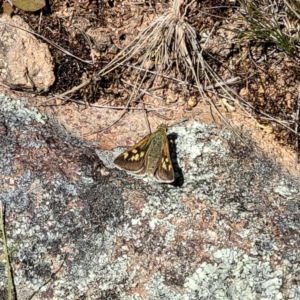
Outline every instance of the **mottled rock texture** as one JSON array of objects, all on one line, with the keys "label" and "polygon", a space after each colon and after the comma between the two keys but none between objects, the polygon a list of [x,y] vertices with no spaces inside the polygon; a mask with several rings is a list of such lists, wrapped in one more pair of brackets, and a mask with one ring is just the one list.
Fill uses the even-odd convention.
[{"label": "mottled rock texture", "polygon": [[[5,206],[5,222],[9,249],[16,249],[11,255],[11,262],[17,299],[122,299],[126,300],[183,299],[300,299],[299,276],[300,244],[299,179],[288,174],[283,166],[276,165],[271,158],[265,156],[249,141],[249,148],[240,143],[228,130],[191,121],[170,128],[170,135],[175,141],[172,152],[177,179],[175,185],[166,185],[140,180],[110,167],[117,152],[102,151],[69,132],[49,116],[43,116],[36,110],[24,108],[25,102],[12,100],[0,94],[0,200]],[[6,295],[5,266],[0,264],[0,299]],[[3,248],[0,242],[0,257]]]}]

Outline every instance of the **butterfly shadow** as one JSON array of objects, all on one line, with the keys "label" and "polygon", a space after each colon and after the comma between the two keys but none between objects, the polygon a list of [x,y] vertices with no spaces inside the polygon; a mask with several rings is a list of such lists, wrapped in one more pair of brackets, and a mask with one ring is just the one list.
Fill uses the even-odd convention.
[{"label": "butterfly shadow", "polygon": [[177,156],[176,139],[178,138],[178,134],[176,133],[171,133],[167,135],[169,141],[169,145],[170,155],[174,171],[174,176],[175,178],[173,183],[171,184],[174,186],[182,187],[180,186],[182,186],[184,182],[184,178],[182,170],[179,165]]}]

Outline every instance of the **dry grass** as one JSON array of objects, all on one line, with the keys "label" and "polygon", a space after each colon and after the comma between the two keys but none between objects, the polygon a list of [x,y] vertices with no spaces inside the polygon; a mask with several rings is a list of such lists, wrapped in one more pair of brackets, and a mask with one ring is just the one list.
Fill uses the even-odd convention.
[{"label": "dry grass", "polygon": [[2,234],[3,250],[4,254],[2,259],[0,256],[0,261],[4,260],[5,261],[5,265],[7,278],[7,299],[9,300],[13,299],[13,283],[11,269],[9,254],[10,255],[7,245],[6,234],[5,228],[4,213],[4,209],[1,201],[0,203],[0,227]]},{"label": "dry grass", "polygon": [[[215,33],[215,28],[210,28],[210,33],[206,34],[205,42],[200,44],[199,36],[202,36],[201,29],[196,32],[195,28],[189,23],[189,14],[199,7],[199,1],[172,0],[170,10],[159,16],[128,45],[120,52],[105,66],[101,69],[95,77],[96,81],[118,68],[132,68],[131,81],[127,79],[127,85],[133,87],[126,105],[123,106],[123,111],[120,118],[125,114],[132,102],[140,93],[145,94],[150,87],[145,84],[150,77],[156,79],[160,77],[165,78],[169,77],[183,85],[193,86],[200,93],[200,98],[210,104],[213,110],[228,127],[232,128],[218,108],[216,100],[225,99],[239,107],[241,112],[251,118],[259,116],[262,120],[267,120],[271,123],[277,123],[294,133],[298,136],[298,131],[293,129],[294,123],[270,115],[260,108],[243,99],[234,88],[230,87],[227,83],[230,79],[223,80],[219,69],[211,66],[207,59],[209,54],[204,52],[205,45]],[[255,44],[265,47],[270,44],[275,45],[278,50],[296,58],[299,47],[299,2],[294,0],[279,1],[265,0],[259,1],[239,0],[240,6],[239,10],[241,26],[238,31],[236,44],[242,46],[247,43],[251,45]],[[62,95],[66,95],[88,85],[92,81],[89,80]],[[245,74],[250,63],[245,63]],[[254,62],[259,69],[259,63]],[[249,73],[249,77],[254,75]],[[210,98],[211,94],[215,97]],[[241,138],[239,134],[233,131]]]},{"label": "dry grass", "polygon": [[[134,75],[136,87],[131,94],[127,106],[136,95],[137,91],[141,89],[146,77],[149,73],[151,68],[155,68],[157,76],[166,76],[171,73],[175,74],[176,78],[185,82],[194,82],[196,87],[200,94],[201,98],[209,102],[224,123],[228,126],[233,129],[228,122],[219,111],[217,107],[207,95],[201,82],[205,82],[212,87],[212,91],[216,85],[220,86],[224,92],[222,96],[234,101],[231,90],[213,70],[203,57],[203,51],[200,45],[198,36],[194,28],[188,23],[187,16],[188,10],[193,10],[197,5],[197,1],[177,0],[173,0],[171,9],[167,12],[156,19],[144,30],[107,65],[98,73],[99,77],[104,76],[115,69],[125,65],[133,60],[137,60],[138,68],[135,67]],[[234,129],[233,131],[242,139]]]},{"label": "dry grass", "polygon": [[293,1],[277,1],[267,0],[259,1],[239,0],[242,7],[242,13],[244,21],[246,22],[247,28],[241,32],[242,39],[252,40],[263,45],[270,43],[274,44],[279,50],[284,52],[289,55],[296,54],[300,46],[296,44],[299,40],[299,25],[296,25],[300,19],[299,8],[299,2]]}]

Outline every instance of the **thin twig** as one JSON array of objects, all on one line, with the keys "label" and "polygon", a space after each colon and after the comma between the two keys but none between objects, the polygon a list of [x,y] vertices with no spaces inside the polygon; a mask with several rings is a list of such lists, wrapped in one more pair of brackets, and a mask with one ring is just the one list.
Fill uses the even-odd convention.
[{"label": "thin twig", "polygon": [[150,124],[148,119],[147,110],[145,109],[145,105],[142,99],[142,98],[146,93],[148,89],[149,91],[150,90],[155,80],[155,76],[154,78],[153,75],[151,79],[149,83],[148,81],[148,85],[146,89],[146,90],[142,90],[142,92],[138,95],[139,99],[140,97],[141,103],[144,109],[143,112],[146,123],[148,128],[148,132],[151,133],[151,129]]},{"label": "thin twig", "polygon": [[297,133],[296,140],[295,151],[296,149],[296,164],[300,163],[299,162],[299,153],[298,155],[299,147],[299,138],[298,131],[299,125],[300,103],[300,88],[298,88],[297,106],[297,109],[295,119],[295,132]]},{"label": "thin twig", "polygon": [[167,121],[170,121],[171,119],[158,113],[157,111],[150,111],[151,113],[152,114],[158,117]]},{"label": "thin twig", "polygon": [[151,133],[151,129],[150,124],[148,119],[147,110],[145,109],[145,105],[143,101],[141,101],[141,102],[143,109],[144,118],[148,128],[148,132]]},{"label": "thin twig", "polygon": [[[177,82],[182,85],[186,85],[191,86],[195,88],[197,88],[197,85],[194,85],[187,81],[184,81],[174,77],[169,76],[160,72],[147,70],[141,67],[131,65],[127,64],[124,64],[124,66],[128,67],[142,71],[147,72],[151,74],[155,74],[157,76]],[[218,88],[218,87],[231,85],[236,84],[241,82],[241,78],[239,77],[235,77],[231,78],[226,80],[227,81],[219,82],[215,83],[215,84],[204,87],[205,92],[206,91],[210,91],[214,88]]]},{"label": "thin twig", "polygon": [[38,27],[38,33],[40,33],[41,29],[41,23],[43,14],[43,10],[41,10],[40,13]]},{"label": "thin twig", "polygon": [[9,253],[7,245],[6,235],[5,228],[5,213],[2,201],[0,201],[0,226],[2,233],[3,247],[5,260],[7,279],[7,294],[8,292],[7,298],[8,300],[12,300],[13,289],[13,285],[11,267]]},{"label": "thin twig", "polygon": [[93,79],[88,79],[88,80],[75,87],[74,87],[70,90],[67,91],[63,93],[58,95],[54,95],[54,96],[41,103],[39,106],[44,106],[44,104],[48,102],[57,98],[60,98],[65,96],[76,91],[90,83],[92,80]]},{"label": "thin twig", "polygon": [[189,120],[186,118],[183,119],[179,120],[174,123],[170,125],[168,125],[168,127],[172,127],[187,121]]},{"label": "thin twig", "polygon": [[[295,130],[288,126],[283,123],[282,121],[278,120],[264,112],[264,111],[259,109],[255,109],[254,106],[249,103],[243,99],[238,96],[238,99],[248,108],[259,113],[269,119],[269,120],[274,122],[284,127],[290,131],[300,136]],[[223,95],[221,95],[215,91],[212,91],[210,92],[220,97],[225,98],[229,100],[231,100],[231,98],[227,96]],[[248,116],[254,120],[255,120],[253,116],[250,115],[252,114],[247,113]],[[240,107],[242,107],[241,105]],[[245,109],[244,110],[245,112]]]},{"label": "thin twig", "polygon": [[1,82],[0,81],[0,85],[8,89],[10,89],[10,87],[6,85]]},{"label": "thin twig", "polygon": [[[132,84],[128,82],[123,79],[121,79],[122,82],[132,87],[137,90],[141,91],[144,94],[146,94],[150,96],[155,99],[161,100],[162,102],[163,98],[152,94],[151,93],[144,89],[142,89],[138,87],[137,86]],[[159,88],[154,88],[157,89]]]},{"label": "thin twig", "polygon": [[[70,26],[74,28],[75,28],[82,34],[84,38],[87,42],[89,46],[91,51],[90,50],[90,55],[92,59],[92,64],[96,63],[95,62],[94,54],[92,50],[93,47],[91,39],[80,27],[73,24],[73,25]],[[58,17],[60,18],[66,22],[69,22],[66,18],[62,17]]]},{"label": "thin twig", "polygon": [[66,54],[84,63],[86,63],[92,65],[93,65],[93,62],[91,61],[84,60],[76,56],[60,46],[56,44],[47,38],[39,34],[32,30],[29,30],[13,24],[5,22],[0,21],[0,23],[16,28],[32,34],[45,41],[50,44],[54,47]]},{"label": "thin twig", "polygon": [[[144,108],[139,107],[135,107],[117,106],[110,106],[94,104],[89,104],[89,107],[101,108],[105,109],[122,110],[126,109],[135,110],[144,110]],[[85,105],[86,103],[85,101],[74,99],[67,97],[68,98],[60,97],[56,97],[64,101],[70,101],[80,105]],[[162,107],[158,107],[156,108],[145,108],[146,110],[150,112],[156,111],[160,111],[171,110],[176,111],[178,110],[174,108]],[[154,104],[146,104],[149,105],[153,105],[154,107]],[[49,106],[48,104],[47,106]]]},{"label": "thin twig", "polygon": [[98,133],[102,132],[110,128],[115,125],[115,124],[119,122],[120,119],[124,116],[127,111],[128,110],[131,99],[131,97],[127,102],[127,103],[121,114],[117,120],[115,121],[110,125],[106,127],[105,128],[89,134],[84,135],[84,136],[88,136]]}]

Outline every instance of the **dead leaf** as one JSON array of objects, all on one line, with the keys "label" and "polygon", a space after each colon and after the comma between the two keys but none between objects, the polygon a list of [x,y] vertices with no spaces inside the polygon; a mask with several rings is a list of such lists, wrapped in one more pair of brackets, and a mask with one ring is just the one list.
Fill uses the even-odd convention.
[{"label": "dead leaf", "polygon": [[45,0],[12,0],[12,3],[17,7],[22,10],[27,11],[31,11],[33,12],[43,8],[46,4],[45,5]]}]

